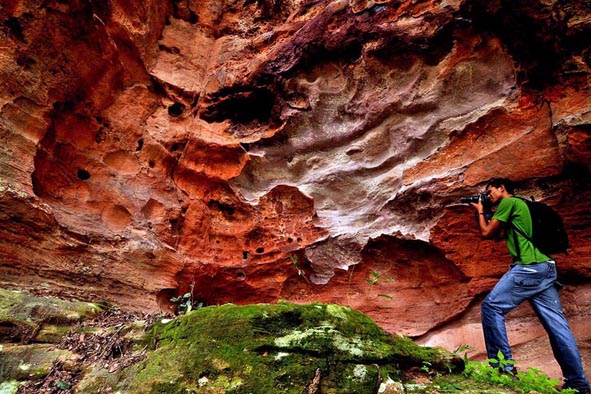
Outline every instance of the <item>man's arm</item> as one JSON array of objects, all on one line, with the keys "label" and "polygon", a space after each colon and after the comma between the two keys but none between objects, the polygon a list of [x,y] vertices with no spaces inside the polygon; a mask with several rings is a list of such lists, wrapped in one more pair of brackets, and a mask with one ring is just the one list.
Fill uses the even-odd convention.
[{"label": "man's arm", "polygon": [[481,234],[484,239],[492,239],[499,234],[502,228],[502,222],[494,218],[489,221],[488,222],[484,214],[482,202],[479,199],[478,203],[472,203],[471,205],[476,209],[478,217],[478,221],[480,229]]},{"label": "man's arm", "polygon": [[483,214],[479,214],[479,225],[482,237],[485,239],[492,239],[496,237],[499,233],[502,228],[502,223],[496,219],[492,219],[488,222]]}]

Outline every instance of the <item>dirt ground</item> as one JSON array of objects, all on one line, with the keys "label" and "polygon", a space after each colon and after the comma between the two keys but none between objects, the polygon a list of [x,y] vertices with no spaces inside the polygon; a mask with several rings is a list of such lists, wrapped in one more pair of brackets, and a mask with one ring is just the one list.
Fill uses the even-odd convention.
[{"label": "dirt ground", "polygon": [[55,347],[73,352],[77,357],[75,361],[61,362],[54,363],[48,375],[40,380],[31,380],[21,385],[18,390],[18,394],[65,394],[72,393],[73,388],[82,377],[82,370],[89,365],[98,365],[112,372],[136,363],[144,358],[145,351],[131,352],[132,342],[124,336],[130,331],[130,324],[136,322],[142,325],[144,330],[151,326],[157,319],[165,316],[159,313],[151,313],[147,314],[123,312],[115,309],[108,309],[98,314],[94,317],[80,322],[72,328]]}]

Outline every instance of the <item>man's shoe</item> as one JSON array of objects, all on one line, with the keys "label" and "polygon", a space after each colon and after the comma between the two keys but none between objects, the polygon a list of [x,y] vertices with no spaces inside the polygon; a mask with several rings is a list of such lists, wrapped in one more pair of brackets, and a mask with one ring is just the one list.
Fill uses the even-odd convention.
[{"label": "man's shoe", "polygon": [[513,368],[507,369],[499,368],[499,373],[502,375],[506,375],[510,376],[513,380],[519,380],[518,376],[518,372],[516,367],[511,367]]},{"label": "man's shoe", "polygon": [[[591,394],[591,389],[589,388],[585,388],[587,389],[575,389],[577,394]],[[567,386],[563,386],[558,390],[561,391],[568,389],[574,389]]]}]

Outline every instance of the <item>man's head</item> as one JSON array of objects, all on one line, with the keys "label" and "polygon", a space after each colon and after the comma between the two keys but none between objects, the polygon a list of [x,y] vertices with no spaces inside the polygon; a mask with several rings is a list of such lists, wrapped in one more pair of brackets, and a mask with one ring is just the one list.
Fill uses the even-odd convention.
[{"label": "man's head", "polygon": [[514,193],[514,189],[513,182],[508,179],[504,178],[491,178],[487,184],[486,188],[486,192],[490,199],[493,204],[497,204],[501,200],[506,197],[512,196]]}]

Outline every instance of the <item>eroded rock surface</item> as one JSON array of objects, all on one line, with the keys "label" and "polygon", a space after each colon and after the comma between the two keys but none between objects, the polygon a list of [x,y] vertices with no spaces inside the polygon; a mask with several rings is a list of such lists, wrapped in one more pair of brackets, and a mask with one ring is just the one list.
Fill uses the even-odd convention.
[{"label": "eroded rock surface", "polygon": [[[591,9],[586,1],[526,1],[518,7],[510,1],[248,1],[178,1],[44,2],[8,0],[0,8],[0,237],[0,285],[90,300],[108,300],[128,309],[169,309],[169,299],[193,289],[194,297],[207,304],[268,302],[277,300],[338,302],[365,311],[388,330],[417,337],[454,331],[507,267],[508,258],[503,244],[480,240],[469,208],[458,204],[459,196],[477,194],[490,176],[507,176],[517,181],[519,194],[545,200],[563,215],[573,244],[569,254],[558,259],[564,282],[585,287],[591,276],[590,259],[591,88],[589,84]],[[573,319],[586,319],[591,309],[580,297],[567,297],[565,303]],[[530,354],[547,354],[548,348],[531,345]],[[591,363],[589,349],[582,347],[586,363]],[[581,342],[590,340],[588,332],[580,331]]]}]

